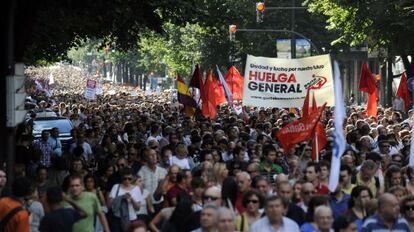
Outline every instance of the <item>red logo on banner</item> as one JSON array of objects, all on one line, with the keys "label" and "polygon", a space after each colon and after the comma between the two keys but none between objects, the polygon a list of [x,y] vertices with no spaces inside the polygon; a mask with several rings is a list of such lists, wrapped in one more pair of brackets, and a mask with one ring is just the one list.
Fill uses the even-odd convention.
[{"label": "red logo on banner", "polygon": [[313,89],[315,90],[320,89],[326,84],[327,80],[327,78],[326,77],[313,75],[313,78],[311,82],[307,84],[311,90]]}]

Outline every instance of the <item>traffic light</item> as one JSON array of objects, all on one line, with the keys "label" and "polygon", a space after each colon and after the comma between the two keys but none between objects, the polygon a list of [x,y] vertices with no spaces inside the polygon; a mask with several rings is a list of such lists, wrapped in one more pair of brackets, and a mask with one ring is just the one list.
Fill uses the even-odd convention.
[{"label": "traffic light", "polygon": [[235,38],[235,34],[237,30],[237,26],[235,25],[230,25],[229,27],[229,31],[230,41],[233,41]]},{"label": "traffic light", "polygon": [[257,2],[256,5],[256,17],[257,15],[256,19],[257,23],[262,23],[263,21],[264,14],[265,8],[265,3],[263,2]]}]

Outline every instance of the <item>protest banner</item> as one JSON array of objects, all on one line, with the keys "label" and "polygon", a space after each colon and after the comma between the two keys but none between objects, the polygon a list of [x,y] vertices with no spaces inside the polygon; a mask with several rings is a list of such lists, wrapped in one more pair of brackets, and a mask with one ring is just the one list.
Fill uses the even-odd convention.
[{"label": "protest banner", "polygon": [[96,82],[97,81],[93,80],[88,79],[86,84],[85,93],[85,98],[89,100],[94,100],[96,97],[96,91],[95,93],[96,87]]},{"label": "protest banner", "polygon": [[326,102],[328,106],[334,105],[334,91],[330,55],[315,56],[298,59],[285,59],[258,57],[248,55],[247,57],[244,80],[243,105],[247,106],[289,108],[302,107],[308,87],[312,91],[316,91],[316,103],[321,104]]},{"label": "protest banner", "polygon": [[314,111],[310,114],[285,126],[279,130],[276,134],[276,136],[281,143],[286,152],[293,146],[303,141],[311,139],[315,132],[316,127],[325,108],[326,104],[322,105],[324,106],[318,108],[318,110]]}]

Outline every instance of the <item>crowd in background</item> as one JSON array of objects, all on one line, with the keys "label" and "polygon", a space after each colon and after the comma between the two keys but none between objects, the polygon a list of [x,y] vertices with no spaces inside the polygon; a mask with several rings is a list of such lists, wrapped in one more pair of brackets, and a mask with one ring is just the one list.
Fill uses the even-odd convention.
[{"label": "crowd in background", "polygon": [[217,118],[212,120],[199,116],[191,118],[183,114],[181,105],[174,100],[173,91],[147,95],[140,91],[136,97],[121,91],[122,87],[114,87],[116,94],[102,94],[93,101],[87,101],[83,94],[84,79],[68,90],[69,83],[60,84],[57,78],[51,97],[37,92],[31,97],[38,100],[34,111],[49,110],[60,116],[69,118],[74,126],[71,132],[71,139],[66,145],[60,141],[58,128],[43,131],[40,139],[33,139],[32,127],[37,114],[17,127],[15,179],[10,190],[6,188],[5,172],[0,170],[0,218],[4,219],[8,211],[23,205],[26,209],[18,210],[3,231],[158,231],[303,231],[407,231],[414,230],[414,169],[408,167],[413,111],[403,112],[390,108],[379,108],[377,118],[367,117],[363,107],[352,105],[347,107],[347,118],[344,126],[347,148],[341,158],[339,185],[333,193],[328,190],[333,141],[333,110],[327,107],[321,119],[327,132],[328,144],[319,155],[319,161],[312,160],[312,145],[307,140],[285,151],[275,136],[278,130],[301,116],[285,109],[244,107],[239,116],[226,106],[219,109]]}]

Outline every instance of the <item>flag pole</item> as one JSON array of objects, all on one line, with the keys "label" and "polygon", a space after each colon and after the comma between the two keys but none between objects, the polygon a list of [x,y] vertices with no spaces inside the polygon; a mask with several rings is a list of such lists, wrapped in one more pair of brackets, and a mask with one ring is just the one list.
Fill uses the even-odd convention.
[{"label": "flag pole", "polygon": [[314,135],[315,139],[315,146],[316,152],[315,150],[316,158],[316,162],[319,163],[319,155],[318,151],[319,149],[318,144],[319,146],[318,141],[318,137],[316,133],[316,131]]}]

